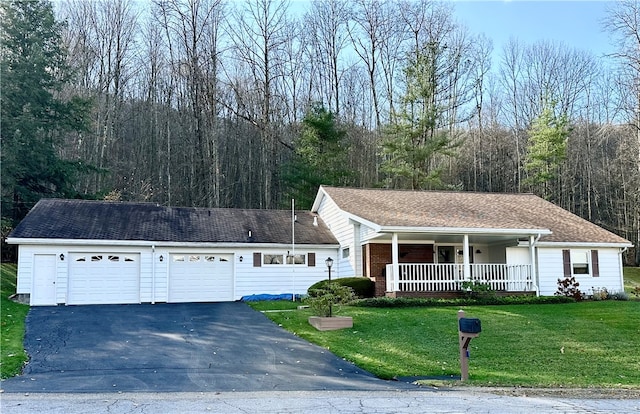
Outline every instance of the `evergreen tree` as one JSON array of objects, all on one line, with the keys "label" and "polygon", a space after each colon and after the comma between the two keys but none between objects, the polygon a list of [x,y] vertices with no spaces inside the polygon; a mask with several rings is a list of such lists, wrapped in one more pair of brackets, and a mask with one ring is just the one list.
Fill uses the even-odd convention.
[{"label": "evergreen tree", "polygon": [[86,130],[87,126],[88,103],[78,98],[64,100],[59,97],[63,86],[69,80],[70,72],[65,60],[67,56],[61,45],[61,25],[55,21],[52,4],[45,0],[32,1],[3,1],[0,10],[3,22],[0,29],[1,50],[0,75],[2,98],[1,108],[2,174],[2,213],[4,222],[20,220],[41,197],[72,197],[76,195],[73,189],[74,177],[85,168],[82,163],[62,160],[59,156],[59,147],[66,132]]},{"label": "evergreen tree", "polygon": [[549,199],[552,193],[551,184],[557,177],[560,165],[566,159],[567,137],[571,131],[565,114],[558,116],[554,113],[555,103],[545,105],[541,114],[533,122],[528,132],[529,138],[525,167],[528,177],[525,181],[542,197]]},{"label": "evergreen tree", "polygon": [[388,176],[388,186],[412,189],[430,189],[442,187],[441,170],[437,162],[438,155],[453,156],[457,145],[443,125],[443,111],[438,102],[437,89],[438,84],[437,63],[441,51],[436,44],[430,44],[415,54],[404,71],[406,86],[406,90],[401,102],[401,109],[394,114],[395,122],[387,128],[387,137],[382,145],[383,162],[380,169]]},{"label": "evergreen tree", "polygon": [[285,178],[291,197],[296,199],[296,204],[301,208],[310,208],[320,185],[346,186],[350,184],[355,174],[348,166],[348,154],[346,142],[346,131],[338,126],[333,113],[327,110],[322,104],[316,103],[310,107],[303,120],[301,132],[294,142],[295,153],[292,161],[285,168]]}]

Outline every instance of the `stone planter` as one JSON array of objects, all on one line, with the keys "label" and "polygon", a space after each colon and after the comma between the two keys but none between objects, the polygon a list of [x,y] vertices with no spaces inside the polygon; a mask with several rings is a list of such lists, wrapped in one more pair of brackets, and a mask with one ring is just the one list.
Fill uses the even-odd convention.
[{"label": "stone planter", "polygon": [[340,316],[326,317],[311,316],[308,320],[310,324],[320,331],[335,330],[353,327],[353,321],[352,317],[344,317]]}]

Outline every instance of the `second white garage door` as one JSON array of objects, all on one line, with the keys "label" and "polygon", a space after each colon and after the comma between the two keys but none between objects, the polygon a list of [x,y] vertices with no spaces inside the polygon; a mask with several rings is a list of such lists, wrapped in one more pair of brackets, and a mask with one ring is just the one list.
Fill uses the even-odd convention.
[{"label": "second white garage door", "polygon": [[233,254],[211,254],[172,254],[169,273],[169,302],[210,302],[233,301]]}]

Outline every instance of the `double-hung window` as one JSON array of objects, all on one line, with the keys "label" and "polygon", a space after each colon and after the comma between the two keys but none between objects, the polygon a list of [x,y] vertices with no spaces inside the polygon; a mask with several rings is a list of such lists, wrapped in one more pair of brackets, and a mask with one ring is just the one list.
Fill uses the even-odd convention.
[{"label": "double-hung window", "polygon": [[563,255],[563,261],[564,275],[565,277],[578,276],[586,276],[599,277],[599,267],[598,252],[597,250],[577,249],[567,249],[562,251]]}]

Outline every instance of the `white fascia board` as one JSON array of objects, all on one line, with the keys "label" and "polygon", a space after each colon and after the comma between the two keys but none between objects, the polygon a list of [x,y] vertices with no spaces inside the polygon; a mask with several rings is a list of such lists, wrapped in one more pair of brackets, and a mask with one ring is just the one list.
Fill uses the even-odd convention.
[{"label": "white fascia board", "polygon": [[351,224],[355,222],[368,227],[378,233],[382,232],[382,228],[380,225],[353,214],[349,213],[345,213],[348,219]]},{"label": "white fascia board", "polygon": [[[181,242],[159,241],[118,240],[69,239],[59,239],[9,238],[6,242],[10,244],[31,245],[61,245],[84,246],[116,246],[165,247],[182,247],[207,248],[291,248],[291,243],[229,243],[219,242],[215,243],[207,242]],[[337,249],[341,246],[337,244],[303,244],[297,243],[296,247],[307,249]]]},{"label": "white fascia board", "polygon": [[512,229],[490,228],[463,228],[441,227],[409,227],[385,226],[380,228],[379,232],[386,233],[425,233],[448,234],[481,234],[504,235],[532,235],[536,236],[541,235],[549,235],[553,233],[548,229]]},{"label": "white fascia board", "polygon": [[10,244],[29,245],[81,245],[85,246],[88,245],[121,246],[151,246],[155,244],[154,242],[133,240],[106,240],[84,239],[66,239],[44,238],[8,238],[6,242]]},{"label": "white fascia board", "polygon": [[317,193],[312,206],[311,211],[313,213],[317,213],[320,206],[324,197],[331,199],[331,198],[326,192],[323,187],[324,186],[320,186]]},{"label": "white fascia board", "polygon": [[563,247],[586,248],[595,248],[599,247],[610,248],[624,248],[633,247],[633,243],[609,243],[587,242],[540,242],[536,243],[536,247],[542,247],[559,248]]}]

